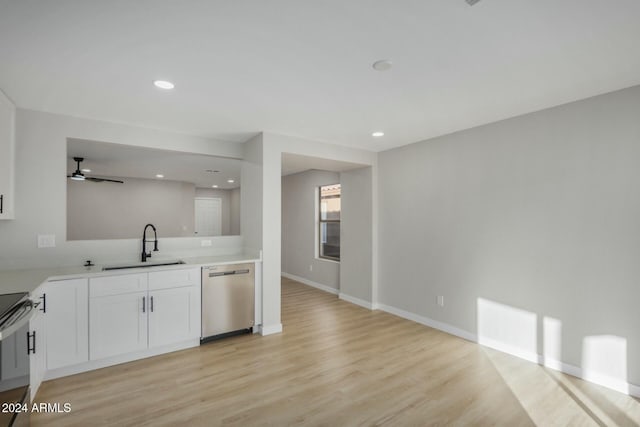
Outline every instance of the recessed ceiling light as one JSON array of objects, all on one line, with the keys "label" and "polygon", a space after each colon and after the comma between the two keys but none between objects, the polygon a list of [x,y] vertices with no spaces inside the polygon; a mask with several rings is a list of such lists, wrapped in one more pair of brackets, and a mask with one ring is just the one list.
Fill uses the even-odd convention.
[{"label": "recessed ceiling light", "polygon": [[156,174],[156,178],[164,178],[164,175],[162,174]]},{"label": "recessed ceiling light", "polygon": [[384,132],[378,131],[374,132],[372,134],[373,137],[380,137],[384,136]]},{"label": "recessed ceiling light", "polygon": [[388,60],[378,60],[372,64],[373,69],[377,71],[386,71],[392,68],[392,61]]},{"label": "recessed ceiling light", "polygon": [[212,185],[212,188],[218,188],[218,185]]},{"label": "recessed ceiling light", "polygon": [[228,179],[227,182],[229,183],[233,183],[236,181],[233,179]]},{"label": "recessed ceiling light", "polygon": [[91,169],[81,169],[82,172],[89,173],[91,172]]},{"label": "recessed ceiling light", "polygon": [[155,80],[153,83],[156,87],[167,90],[174,89],[175,85],[171,82],[162,80]]}]

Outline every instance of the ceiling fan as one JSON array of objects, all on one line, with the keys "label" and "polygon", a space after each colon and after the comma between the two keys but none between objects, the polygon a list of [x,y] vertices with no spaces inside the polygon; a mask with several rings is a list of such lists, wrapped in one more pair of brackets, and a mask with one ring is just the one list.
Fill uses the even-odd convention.
[{"label": "ceiling fan", "polygon": [[72,174],[67,176],[67,177],[77,181],[83,181],[102,182],[125,183],[120,180],[115,180],[106,178],[90,177],[86,177],[82,172],[80,168],[80,163],[85,159],[81,157],[73,157],[73,159],[77,164],[76,170]]}]

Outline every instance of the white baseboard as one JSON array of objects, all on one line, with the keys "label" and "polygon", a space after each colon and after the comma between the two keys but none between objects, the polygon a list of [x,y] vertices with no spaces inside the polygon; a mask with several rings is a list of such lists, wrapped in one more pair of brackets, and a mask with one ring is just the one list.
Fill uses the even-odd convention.
[{"label": "white baseboard", "polygon": [[528,351],[523,350],[501,342],[484,338],[479,340],[476,334],[467,331],[453,326],[443,322],[441,322],[394,307],[383,304],[376,304],[378,309],[395,315],[442,331],[476,343],[520,358],[546,367],[625,394],[637,397],[640,397],[640,386],[617,379],[593,373],[584,372],[582,368],[559,361],[546,359],[541,355]]},{"label": "white baseboard", "polygon": [[384,311],[409,320],[434,328],[473,342],[477,342],[477,338],[475,334],[466,331],[447,324],[394,307],[383,304],[377,304],[379,310]]},{"label": "white baseboard", "polygon": [[116,356],[98,360],[89,361],[76,365],[49,370],[44,374],[44,380],[50,380],[106,367],[146,358],[154,356],[198,346],[200,345],[200,339],[197,338],[179,343]]},{"label": "white baseboard", "polygon": [[348,295],[344,293],[340,292],[339,295],[339,299],[343,300],[356,305],[369,309],[369,310],[373,310],[373,304],[370,302]]},{"label": "white baseboard", "polygon": [[[475,341],[479,344],[517,357],[538,364],[544,365],[543,357],[534,352],[529,351],[503,342],[484,337],[480,337]],[[551,363],[554,367],[559,365]]]},{"label": "white baseboard", "polygon": [[283,329],[281,322],[277,324],[271,325],[262,325],[261,330],[261,335],[263,336],[280,333],[284,330]]},{"label": "white baseboard", "polygon": [[281,276],[307,285],[321,290],[333,294],[338,294],[339,290],[326,285],[321,284],[302,277],[287,273],[283,272],[282,271]]}]

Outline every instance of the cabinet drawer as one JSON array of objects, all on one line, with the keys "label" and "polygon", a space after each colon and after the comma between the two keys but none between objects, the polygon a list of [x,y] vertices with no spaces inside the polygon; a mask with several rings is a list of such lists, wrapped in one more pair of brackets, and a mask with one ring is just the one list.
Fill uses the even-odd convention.
[{"label": "cabinet drawer", "polygon": [[91,278],[89,286],[89,294],[91,298],[98,297],[147,291],[148,282],[146,273],[139,273],[137,274],[132,274],[112,276],[105,277]]},{"label": "cabinet drawer", "polygon": [[149,291],[173,288],[196,286],[200,287],[201,275],[201,268],[191,268],[189,269],[172,270],[152,272],[149,273]]}]

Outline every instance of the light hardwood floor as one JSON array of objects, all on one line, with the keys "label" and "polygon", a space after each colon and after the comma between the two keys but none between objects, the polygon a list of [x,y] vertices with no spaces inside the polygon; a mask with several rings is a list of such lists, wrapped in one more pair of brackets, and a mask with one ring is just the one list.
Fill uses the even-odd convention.
[{"label": "light hardwood floor", "polygon": [[246,335],[207,344],[200,347],[46,382],[38,393],[37,402],[71,402],[73,412],[66,414],[33,414],[32,426],[164,426],[252,426],[257,425],[280,426],[292,425],[327,426],[379,425],[402,426],[453,425],[558,426],[607,425],[640,426],[640,401],[486,348],[383,312],[370,311],[340,300],[335,296],[283,278],[282,285],[282,315],[284,333],[270,336]]}]

